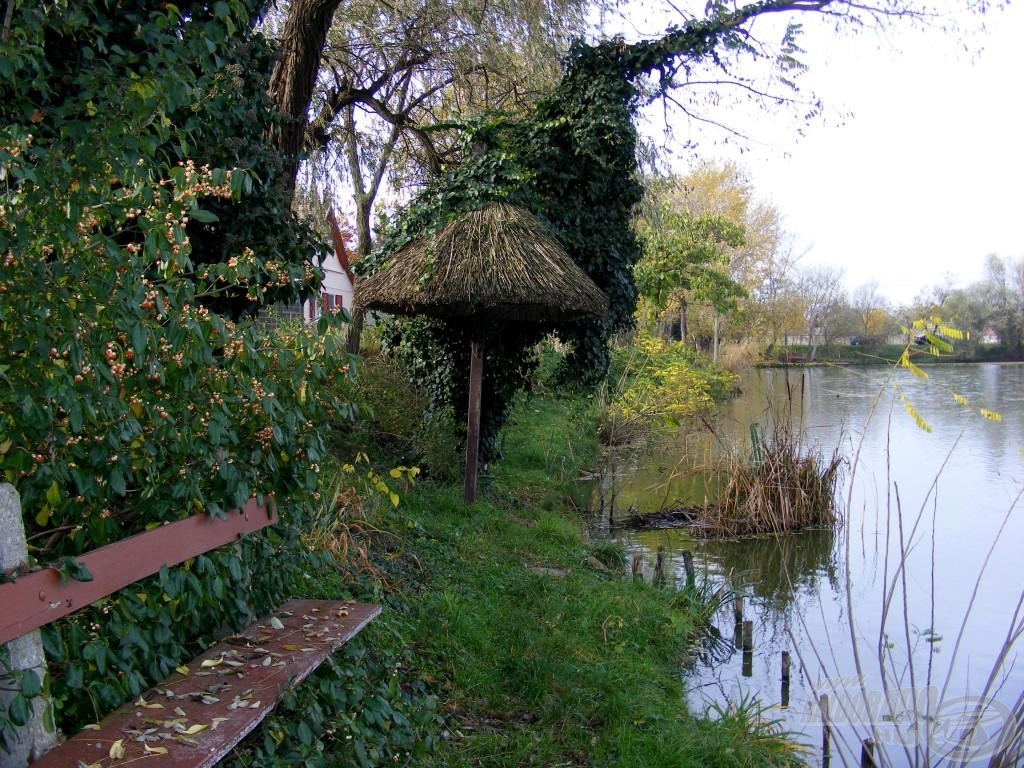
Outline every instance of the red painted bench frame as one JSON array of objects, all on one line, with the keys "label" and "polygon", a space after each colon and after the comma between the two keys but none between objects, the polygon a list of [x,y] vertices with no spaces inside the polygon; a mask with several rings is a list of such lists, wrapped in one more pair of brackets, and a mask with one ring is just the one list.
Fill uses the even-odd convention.
[{"label": "red painted bench frame", "polygon": [[[100,724],[88,728],[59,745],[31,764],[32,768],[64,768],[77,765],[109,767],[144,758],[147,764],[191,768],[211,768],[266,717],[290,686],[299,684],[333,653],[379,615],[381,606],[339,601],[291,600],[275,612],[214,646],[136,700],[109,714]],[[94,577],[89,582],[64,578],[56,566],[24,574],[11,582],[0,583],[0,645],[68,615],[135,582],[276,523],[279,515],[271,498],[262,503],[253,498],[240,509],[227,512],[223,520],[204,513],[140,533],[74,558]]]}]

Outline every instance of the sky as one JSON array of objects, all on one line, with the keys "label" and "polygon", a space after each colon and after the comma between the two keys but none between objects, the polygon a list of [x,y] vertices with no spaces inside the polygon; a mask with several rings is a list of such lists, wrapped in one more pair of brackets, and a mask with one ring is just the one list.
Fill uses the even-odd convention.
[{"label": "sky", "polygon": [[1024,75],[1024,9],[1019,4],[967,21],[959,35],[894,24],[883,37],[873,31],[839,38],[827,28],[809,25],[801,40],[809,70],[800,80],[802,91],[812,91],[826,103],[826,116],[802,124],[785,115],[762,111],[749,117],[751,140],[740,144],[701,139],[697,155],[704,160],[733,159],[750,175],[756,197],[778,208],[802,265],[825,264],[843,268],[848,289],[877,279],[880,293],[896,304],[905,304],[930,287],[947,282],[963,287],[982,278],[986,256],[1024,257],[1024,101],[1021,80]]}]

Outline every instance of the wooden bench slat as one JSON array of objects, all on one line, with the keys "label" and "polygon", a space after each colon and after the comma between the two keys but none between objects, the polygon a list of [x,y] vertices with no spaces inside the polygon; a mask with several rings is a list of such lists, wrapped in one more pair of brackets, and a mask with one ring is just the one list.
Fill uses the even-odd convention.
[{"label": "wooden bench slat", "polygon": [[249,500],[242,509],[229,511],[223,521],[204,513],[143,532],[97,549],[76,558],[93,576],[93,581],[81,582],[68,579],[63,585],[58,570],[50,568],[25,574],[13,583],[0,583],[0,645],[84,607],[160,570],[164,566],[171,567],[275,523],[279,517],[271,499],[260,505],[255,498]]},{"label": "wooden bench slat", "polygon": [[[331,654],[359,632],[381,612],[381,606],[347,602],[297,599],[287,602],[270,617],[250,625],[244,632],[216,644],[188,665],[188,675],[176,673],[132,703],[126,704],[103,720],[98,729],[85,729],[32,764],[32,768],[73,768],[79,764],[112,768],[144,758],[148,767],[169,766],[176,768],[208,768],[218,762],[266,717],[290,686],[297,685]],[[120,739],[124,756],[111,757],[111,748]],[[166,755],[146,751],[145,745],[167,749]]]}]

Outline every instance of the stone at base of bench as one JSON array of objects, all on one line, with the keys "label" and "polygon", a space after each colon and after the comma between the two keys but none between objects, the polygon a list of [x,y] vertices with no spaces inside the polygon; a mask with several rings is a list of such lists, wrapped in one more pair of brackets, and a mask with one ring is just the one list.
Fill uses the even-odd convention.
[{"label": "stone at base of bench", "polygon": [[100,723],[79,733],[34,762],[30,768],[75,768],[79,765],[112,768],[144,757],[146,767],[207,768],[216,764],[267,716],[288,688],[298,684],[380,613],[380,606],[346,602],[296,599],[289,601],[271,616],[248,626],[245,631],[216,644],[187,666],[188,674],[177,673],[111,714]]}]

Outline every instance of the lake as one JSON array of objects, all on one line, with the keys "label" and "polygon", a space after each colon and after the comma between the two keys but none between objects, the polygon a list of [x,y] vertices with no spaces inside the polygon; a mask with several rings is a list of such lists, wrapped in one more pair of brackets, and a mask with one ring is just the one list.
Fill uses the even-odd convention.
[{"label": "lake", "polygon": [[[727,707],[756,697],[769,717],[813,748],[807,762],[858,765],[865,738],[871,737],[879,765],[987,765],[1009,731],[1017,736],[1015,757],[1001,765],[1020,764],[1020,724],[1024,716],[1024,660],[1014,642],[1024,631],[1024,520],[1018,502],[1024,476],[1024,365],[931,365],[928,382],[884,366],[754,370],[742,379],[743,395],[722,408],[713,425],[695,424],[637,454],[620,450],[609,459],[596,505],[604,509],[593,524],[597,534],[613,536],[651,563],[661,546],[674,579],[683,585],[682,551],[692,551],[699,581],[730,585],[744,596],[745,620],[753,621],[753,651],[745,656],[738,646],[732,603],[722,608],[684,677],[693,705]],[[769,424],[769,402],[827,455],[837,444],[849,462],[839,493],[843,523],[835,529],[737,541],[696,541],[683,529],[637,531],[608,525],[628,513],[699,504],[712,494],[702,470],[723,450],[747,451],[751,423]],[[830,759],[823,758],[821,694],[828,696]],[[781,684],[783,651],[790,655],[791,674],[787,690]],[[904,398],[931,429],[922,430],[905,409]],[[981,417],[980,407],[1001,414],[1000,422]],[[962,737],[974,724],[973,739],[964,749]]]}]

